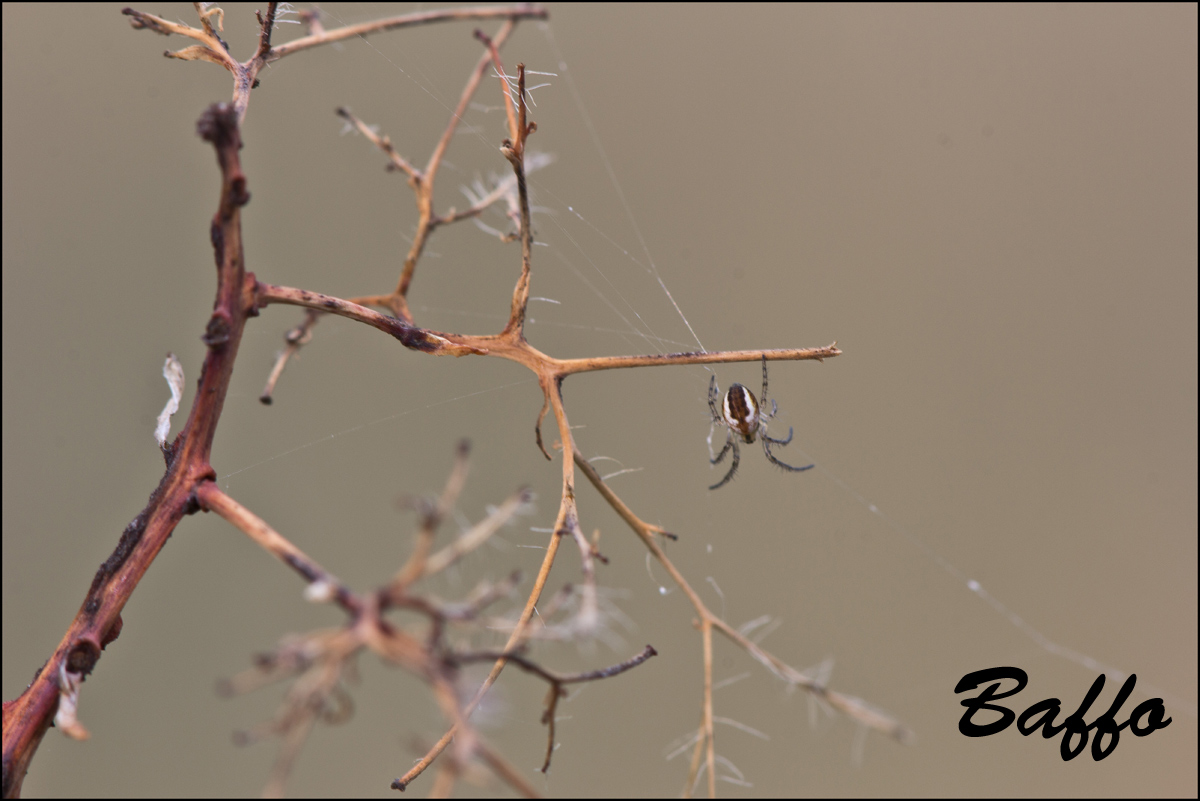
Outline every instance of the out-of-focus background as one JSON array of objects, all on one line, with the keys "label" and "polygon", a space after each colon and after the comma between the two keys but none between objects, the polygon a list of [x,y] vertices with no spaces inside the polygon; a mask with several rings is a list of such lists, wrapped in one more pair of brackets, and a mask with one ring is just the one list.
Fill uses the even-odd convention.
[{"label": "out-of-focus background", "polygon": [[[919,738],[907,748],[818,713],[744,654],[718,640],[716,712],[722,778],[722,795],[1195,795],[1197,791],[1197,22],[1195,5],[890,7],[551,7],[550,25],[521,24],[503,58],[540,72],[532,147],[557,159],[532,178],[539,248],[530,307],[532,344],[556,356],[825,345],[836,339],[846,355],[825,363],[774,363],[770,391],[796,440],[778,455],[816,470],[784,475],[748,446],[736,481],[709,493],[707,369],[613,371],[568,380],[565,396],[578,444],[614,476],[611,486],[643,517],[681,535],[668,551],[713,607],[737,625],[769,614],[777,625],[762,644],[800,668],[835,659],[831,685],[904,719]],[[119,6],[5,6],[3,10],[3,696],[14,699],[51,652],[125,524],[141,509],[164,469],[151,432],[168,393],[160,371],[167,350],[179,355],[193,390],[214,282],[208,227],[219,189],[214,154],[193,132],[201,110],[231,94],[228,75],[213,65],[163,59],[189,42],[131,29]],[[283,377],[273,407],[256,401],[283,334],[302,313],[272,306],[248,327],[213,455],[223,487],[356,589],[384,582],[406,554],[413,520],[393,508],[396,495],[438,490],[459,437],[472,439],[475,462],[460,514],[474,521],[523,483],[538,492],[537,512],[430,590],[448,600],[519,567],[531,576],[556,507],[561,468],[542,459],[531,434],[542,397],[526,372],[497,359],[428,359],[365,327],[329,318]],[[79,715],[94,737],[83,744],[49,732],[24,786],[28,795],[246,795],[267,781],[275,744],[236,749],[230,734],[270,717],[282,690],[218,701],[212,687],[287,634],[340,623],[337,611],[304,603],[299,580],[218,519],[186,518],[124,611],[125,628],[84,687]],[[286,58],[264,72],[245,121],[243,159],[253,200],[244,213],[247,265],[263,280],[349,297],[392,287],[416,216],[405,180],[332,112],[344,104],[423,165],[480,51],[469,22],[398,31]],[[677,795],[689,756],[665,757],[700,721],[701,655],[690,609],[594,491],[579,488],[584,530],[600,529],[610,633],[601,643],[546,646],[534,655],[563,672],[614,664],[652,643],[661,656],[562,705],[553,771],[540,778],[542,685],[510,669],[484,712],[480,730],[549,795]],[[1015,664],[1032,677],[1016,708],[1053,696],[1072,712],[1100,670],[1083,659],[1139,677],[1120,721],[1142,700],[1162,695],[1173,724],[1145,739],[1124,734],[1108,759],[1061,761],[1058,742],[1007,732],[979,740],[959,735],[956,681],[970,670]],[[350,723],[315,729],[290,784],[295,795],[381,795],[444,725],[422,684],[365,656]],[[469,223],[437,232],[409,295],[420,324],[481,334],[501,328],[520,254]],[[506,169],[498,87],[485,83],[439,178],[438,209],[468,204],[459,188]],[[226,6],[224,35],[242,59],[253,51],[253,6]],[[329,28],[411,9],[339,4],[326,11]],[[719,366],[717,378],[759,389],[758,364]],[[563,552],[550,586],[579,580],[577,556]],[[162,4],[139,9],[195,24],[191,6]],[[966,587],[975,579],[1008,610],[1000,613]],[[1088,720],[1106,709],[1117,687],[1110,681]]]}]

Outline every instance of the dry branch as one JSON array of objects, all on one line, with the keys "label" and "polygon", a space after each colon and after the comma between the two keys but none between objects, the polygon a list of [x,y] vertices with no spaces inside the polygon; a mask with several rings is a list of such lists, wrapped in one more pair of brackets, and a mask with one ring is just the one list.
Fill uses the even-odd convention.
[{"label": "dry branch", "polygon": [[[173,442],[162,446],[168,469],[144,510],[128,525],[111,557],[98,570],[77,615],[56,650],[25,693],[4,707],[4,794],[18,794],[28,765],[52,719],[68,734],[87,736],[75,713],[81,683],[121,629],[120,611],[181,517],[203,510],[216,512],[305,579],[308,600],[336,603],[349,618],[344,626],[285,639],[251,671],[222,685],[227,694],[242,693],[281,679],[292,681],[277,717],[243,738],[279,737],[283,742],[268,791],[281,791],[308,733],[317,721],[338,722],[351,708],[345,684],[355,676],[354,661],[363,649],[424,679],[450,728],[393,787],[404,789],[454,742],[453,752],[441,763],[434,790],[447,792],[476,757],[518,792],[532,794],[532,787],[468,724],[472,712],[509,662],[549,683],[545,717],[550,736],[544,771],[554,746],[554,714],[565,684],[611,678],[646,661],[654,649],[611,668],[569,675],[553,672],[526,656],[531,642],[547,638],[589,638],[600,628],[594,545],[584,536],[577,505],[576,467],[634,532],[693,604],[702,638],[705,677],[701,721],[687,786],[691,788],[704,763],[710,795],[715,792],[712,674],[714,628],[782,679],[803,689],[859,723],[904,742],[912,736],[903,725],[860,700],[839,693],[779,660],[713,614],[662,550],[657,538],[675,536],[640,519],[597,474],[574,443],[561,384],[573,374],[621,368],[783,359],[821,361],[841,354],[835,343],[826,347],[556,359],[529,345],[523,331],[533,272],[527,144],[537,125],[529,120],[523,63],[509,76],[500,61],[500,49],[519,20],[547,16],[539,6],[521,5],[422,12],[326,31],[315,12],[304,12],[310,35],[279,46],[271,42],[279,6],[273,2],[260,20],[256,52],[245,63],[235,60],[221,37],[223,10],[198,6],[198,28],[125,8],[134,28],[187,37],[198,43],[166,56],[219,64],[233,75],[233,102],[211,106],[197,123],[200,135],[214,147],[221,173],[220,197],[210,228],[218,275],[215,306],[202,338],[208,350],[188,421]],[[461,493],[468,469],[465,444],[438,500],[409,502],[421,518],[410,556],[378,590],[358,593],[215,485],[210,452],[245,323],[272,303],[306,307],[305,320],[291,330],[262,398],[268,403],[287,358],[310,339],[321,315],[336,314],[383,331],[411,350],[432,355],[483,356],[512,360],[534,372],[545,398],[535,426],[537,446],[550,458],[542,440],[541,423],[552,412],[562,448],[562,480],[557,512],[541,564],[501,650],[454,653],[444,635],[451,625],[470,626],[518,585],[518,576],[482,585],[455,605],[422,594],[419,582],[444,570],[485,541],[529,503],[529,492],[519,489],[484,519],[436,551],[437,531]],[[484,47],[445,130],[423,169],[343,108],[337,111],[371,139],[411,184],[419,216],[417,232],[392,292],[346,299],[260,281],[245,270],[240,212],[250,197],[239,159],[240,131],[260,69],[268,63],[315,46],[424,23],[464,19],[504,21],[495,36],[475,32]],[[504,327],[495,334],[463,334],[429,330],[415,324],[406,299],[428,238],[438,227],[470,217],[514,191],[522,254]],[[510,135],[499,147],[513,171],[511,182],[480,198],[465,212],[433,210],[436,177],[457,126],[489,67],[499,76]],[[581,554],[582,584],[561,590],[542,610],[543,621],[564,612],[567,621],[530,625],[564,537],[571,537]],[[457,665],[479,659],[493,662],[487,679],[468,702],[459,700]],[[393,607],[415,612],[427,625],[420,630],[396,626],[384,616]],[[567,613],[567,597],[580,604]]]}]

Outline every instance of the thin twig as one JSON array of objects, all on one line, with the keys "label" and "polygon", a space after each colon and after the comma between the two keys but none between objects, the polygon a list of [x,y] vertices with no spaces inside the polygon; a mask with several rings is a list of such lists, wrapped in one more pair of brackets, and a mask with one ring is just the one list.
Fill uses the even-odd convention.
[{"label": "thin twig", "polygon": [[542,773],[548,772],[554,748],[556,713],[559,700],[565,696],[565,685],[612,678],[641,664],[658,653],[648,644],[642,652],[628,660],[606,668],[574,674],[559,674],[546,669],[518,653],[510,652],[476,652],[457,654],[453,657],[456,663],[504,659],[545,680],[549,685],[542,721],[548,728],[548,743],[543,765],[540,769]]},{"label": "thin twig", "polygon": [[445,516],[453,507],[465,484],[469,466],[469,443],[464,440],[459,443],[456,455],[455,465],[439,499],[436,504],[419,504],[422,514],[421,527],[419,531],[416,544],[407,562],[396,574],[388,589],[388,594],[392,596],[402,595],[407,587],[423,574],[426,568],[427,558],[436,532]]},{"label": "thin twig", "polygon": [[361,614],[363,607],[363,601],[331,574],[256,515],[219,489],[214,482],[205,481],[196,488],[196,497],[202,510],[215,512],[246,534],[263,548],[301,575],[309,584],[309,600],[329,600],[335,602],[351,615]]},{"label": "thin twig", "polygon": [[391,30],[436,22],[493,19],[546,19],[548,15],[546,9],[536,4],[518,4],[509,6],[472,7],[423,11],[329,30],[273,47],[270,60],[274,61],[303,50],[348,39]]},{"label": "thin twig", "polygon": [[216,17],[220,28],[224,11],[218,7],[203,11],[198,3],[201,25],[198,29],[130,8],[123,9],[123,13],[131,18],[131,25],[136,29],[148,29],[164,35],[176,34],[197,40],[202,44],[163,54],[170,58],[206,61],[220,65],[230,72],[234,79],[233,104],[240,124],[247,112],[252,89],[256,86],[259,73],[267,64],[304,50],[354,37],[364,37],[369,34],[429,23],[473,19],[477,20],[502,18],[511,22],[521,19],[546,19],[545,9],[535,5],[496,6],[425,11],[329,30],[316,30],[311,34],[281,45],[271,46],[271,32],[276,16],[277,2],[269,5],[266,19],[261,19],[260,34],[254,55],[242,64],[236,61],[212,25],[211,18]]}]

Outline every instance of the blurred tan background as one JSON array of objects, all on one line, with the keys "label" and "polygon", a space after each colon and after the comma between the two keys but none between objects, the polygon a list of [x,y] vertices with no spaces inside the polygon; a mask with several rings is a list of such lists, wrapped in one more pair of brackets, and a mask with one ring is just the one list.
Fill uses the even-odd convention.
[{"label": "blurred tan background", "polygon": [[[738,480],[710,493],[704,368],[612,372],[570,379],[565,395],[580,447],[642,471],[613,478],[613,486],[640,515],[681,535],[669,553],[733,624],[771,614],[780,623],[763,644],[799,668],[835,658],[832,686],[894,713],[918,732],[911,748],[822,717],[743,654],[718,641],[717,680],[745,677],[716,693],[716,713],[769,736],[769,741],[722,724],[716,746],[753,787],[720,784],[721,795],[1195,795],[1197,658],[1197,22],[1195,5],[1070,7],[553,7],[549,28],[524,23],[505,50],[505,63],[558,74],[536,93],[534,147],[558,159],[533,179],[538,240],[532,292],[530,341],[555,356],[693,349],[698,345],[657,284],[660,278],[707,349],[841,345],[846,355],[826,363],[775,363],[770,390],[796,439],[780,456],[818,469],[787,476],[746,447]],[[14,698],[53,649],[123,527],[141,509],[164,469],[151,432],[168,393],[160,371],[166,351],[178,353],[193,389],[214,280],[207,230],[219,187],[214,157],[193,131],[201,109],[230,95],[229,77],[213,65],[164,60],[187,41],[132,30],[117,6],[5,6],[3,10],[3,611],[4,699]],[[357,589],[383,582],[407,550],[413,520],[392,509],[396,494],[439,489],[459,437],[474,441],[473,473],[460,512],[473,521],[523,483],[538,491],[538,512],[432,590],[458,598],[479,578],[535,566],[556,506],[560,467],[541,458],[531,434],[541,395],[520,367],[489,359],[427,359],[364,327],[329,319],[282,379],[274,407],[256,402],[281,337],[301,313],[273,306],[249,326],[213,456],[228,490]],[[85,686],[79,715],[94,737],[79,744],[50,731],[24,785],[28,795],[238,795],[259,792],[277,748],[234,748],[230,734],[271,716],[281,690],[218,701],[212,687],[289,633],[340,623],[339,614],[301,601],[301,582],[217,518],[186,518],[124,612],[125,629]],[[415,215],[407,186],[361,136],[345,135],[332,109],[346,104],[423,165],[479,52],[469,23],[400,31],[284,59],[265,71],[246,118],[244,159],[252,200],[244,215],[248,267],[265,280],[347,297],[392,287]],[[549,795],[675,795],[683,785],[686,757],[664,757],[700,720],[700,643],[681,593],[661,594],[633,537],[588,487],[579,493],[585,531],[599,528],[613,618],[605,643],[546,647],[537,656],[564,672],[614,664],[652,642],[661,656],[564,704],[552,774],[540,778],[542,685],[513,670],[503,676],[481,730]],[[1098,672],[1051,655],[938,564],[943,557],[1055,643],[1139,677],[1121,720],[1144,698],[1164,695],[1173,724],[1145,739],[1125,735],[1106,761],[1061,761],[1057,742],[1007,732],[977,741],[960,736],[954,683],[966,672],[1011,663],[1032,676],[1017,709],[1054,695],[1071,712]],[[294,795],[381,795],[443,724],[422,686],[366,656],[351,723],[315,730],[290,785]],[[469,224],[437,232],[409,296],[421,324],[482,334],[500,329],[520,256]],[[505,168],[497,88],[489,81],[447,157],[437,207],[467,204],[458,187]],[[241,59],[253,49],[253,6],[227,6],[226,37]],[[337,4],[328,26],[410,9]],[[719,367],[720,384],[760,382],[754,364]],[[578,558],[564,550],[551,584],[578,580]],[[139,6],[143,10],[194,24],[190,5]],[[1088,719],[1107,708],[1112,682]]]}]

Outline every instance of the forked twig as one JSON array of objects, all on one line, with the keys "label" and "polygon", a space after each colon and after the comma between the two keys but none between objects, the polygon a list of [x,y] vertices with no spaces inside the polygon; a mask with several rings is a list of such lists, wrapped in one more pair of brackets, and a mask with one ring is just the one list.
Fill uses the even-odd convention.
[{"label": "forked twig", "polygon": [[638,666],[658,653],[652,646],[647,645],[642,652],[623,662],[601,669],[571,674],[560,674],[550,671],[514,652],[473,652],[455,655],[454,659],[460,663],[479,661],[505,660],[530,673],[539,676],[550,685],[541,722],[548,727],[548,744],[541,772],[546,773],[549,769],[555,741],[555,718],[558,702],[566,694],[565,685],[611,678]]}]

